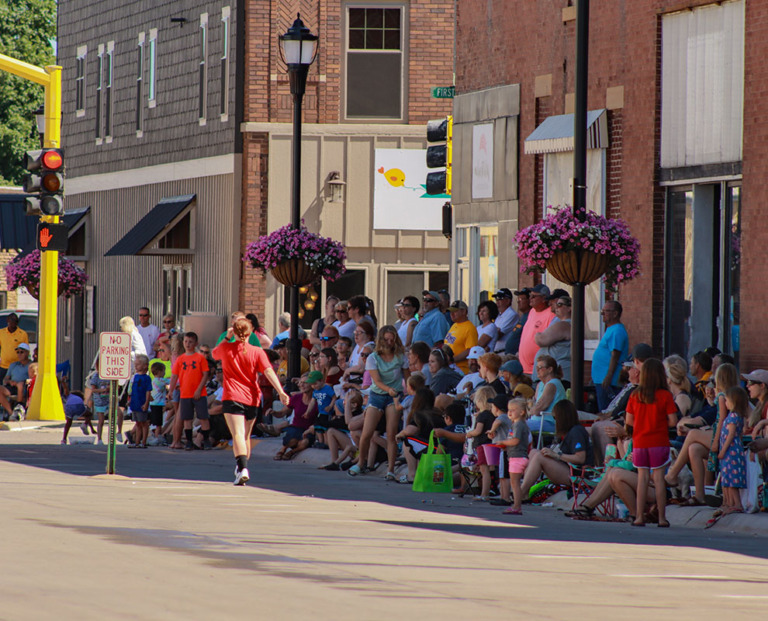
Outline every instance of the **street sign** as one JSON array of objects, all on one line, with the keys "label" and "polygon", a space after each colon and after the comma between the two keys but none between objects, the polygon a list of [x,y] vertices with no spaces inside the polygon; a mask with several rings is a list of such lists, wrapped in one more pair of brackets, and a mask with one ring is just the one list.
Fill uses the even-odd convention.
[{"label": "street sign", "polygon": [[116,380],[120,381],[130,379],[131,373],[131,335],[121,332],[101,332],[100,336],[99,359],[98,373],[101,379],[112,381]]},{"label": "street sign", "polygon": [[68,245],[68,227],[64,224],[55,224],[39,222],[37,226],[37,249],[41,251],[49,251],[66,252]]},{"label": "street sign", "polygon": [[454,98],[455,94],[455,86],[445,86],[443,87],[432,87],[431,92],[433,98]]}]

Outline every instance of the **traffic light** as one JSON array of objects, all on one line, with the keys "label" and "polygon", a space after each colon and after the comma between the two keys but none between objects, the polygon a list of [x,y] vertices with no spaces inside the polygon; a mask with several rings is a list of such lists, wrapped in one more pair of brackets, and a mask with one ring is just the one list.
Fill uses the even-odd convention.
[{"label": "traffic light", "polygon": [[37,228],[37,249],[41,251],[51,251],[66,252],[68,246],[69,230],[67,224],[55,224],[43,222],[39,222]]},{"label": "traffic light", "polygon": [[449,116],[444,119],[429,121],[427,125],[427,143],[437,143],[428,145],[426,156],[427,168],[445,168],[445,170],[428,173],[426,181],[426,193],[430,195],[451,195],[452,183],[452,143],[453,117]]},{"label": "traffic light", "polygon": [[27,152],[25,158],[25,167],[29,172],[25,177],[23,184],[24,192],[33,195],[26,198],[26,210],[28,215],[61,216],[64,212],[63,192],[64,188],[64,158],[62,149],[47,148],[39,150]]}]

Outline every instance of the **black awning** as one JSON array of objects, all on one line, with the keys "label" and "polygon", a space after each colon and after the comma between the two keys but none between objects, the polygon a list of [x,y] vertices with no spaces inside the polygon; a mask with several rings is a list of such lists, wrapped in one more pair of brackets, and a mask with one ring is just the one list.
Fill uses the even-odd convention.
[{"label": "black awning", "polygon": [[138,254],[149,246],[152,242],[172,228],[178,218],[192,202],[197,195],[187,195],[164,198],[115,244],[104,256],[133,256]]},{"label": "black awning", "polygon": [[71,235],[74,228],[80,223],[90,210],[90,207],[84,207],[69,210],[65,210],[64,215],[60,217],[60,222],[66,225]]}]

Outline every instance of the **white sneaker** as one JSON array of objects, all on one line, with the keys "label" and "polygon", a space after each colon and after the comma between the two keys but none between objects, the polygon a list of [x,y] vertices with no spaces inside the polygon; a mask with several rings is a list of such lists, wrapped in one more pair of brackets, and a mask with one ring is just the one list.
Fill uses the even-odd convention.
[{"label": "white sneaker", "polygon": [[242,486],[246,484],[249,479],[249,473],[247,468],[246,468],[236,473],[234,484],[236,486]]},{"label": "white sneaker", "polygon": [[85,424],[83,424],[79,426],[84,435],[89,435],[89,433],[90,433],[87,425]]},{"label": "white sneaker", "polygon": [[122,433],[117,433],[116,436],[116,442],[119,443],[123,443],[123,437]]}]

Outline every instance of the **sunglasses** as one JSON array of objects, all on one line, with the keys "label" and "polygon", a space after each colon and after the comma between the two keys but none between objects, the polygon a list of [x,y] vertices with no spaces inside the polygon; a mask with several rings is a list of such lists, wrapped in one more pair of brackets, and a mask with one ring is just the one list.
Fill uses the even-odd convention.
[{"label": "sunglasses", "polygon": [[436,303],[437,301],[435,299],[431,298],[423,298],[423,301],[426,303]]},{"label": "sunglasses", "polygon": [[349,312],[345,309],[337,309],[336,308],[335,313],[346,313]]},{"label": "sunglasses", "polygon": [[319,337],[321,341],[327,341],[338,338],[339,337],[333,336],[321,336]]}]

